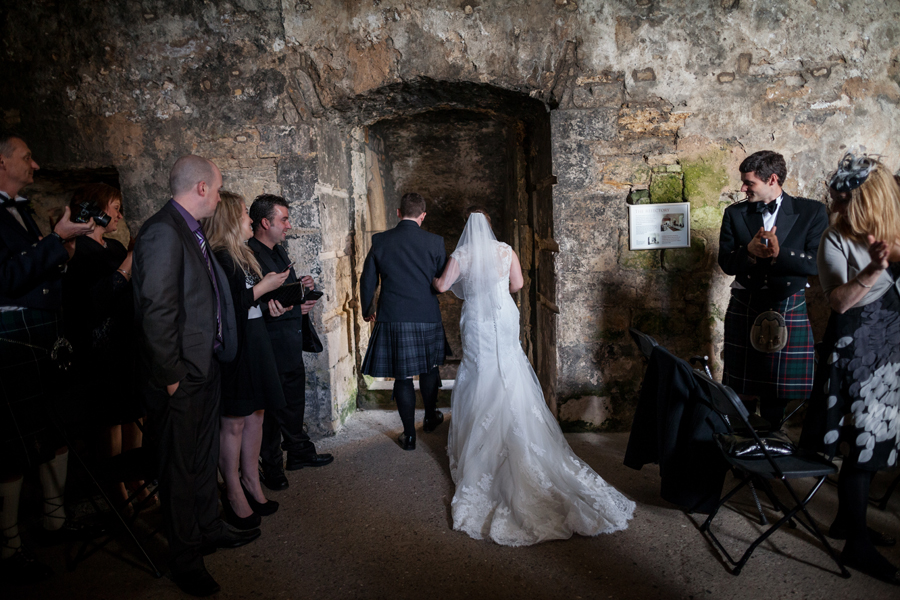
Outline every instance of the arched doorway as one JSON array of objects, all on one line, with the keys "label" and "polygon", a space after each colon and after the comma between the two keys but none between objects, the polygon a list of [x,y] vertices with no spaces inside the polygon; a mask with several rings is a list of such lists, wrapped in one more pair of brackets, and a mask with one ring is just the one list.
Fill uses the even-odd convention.
[{"label": "arched doorway", "polygon": [[[423,195],[428,203],[427,216],[422,228],[444,236],[448,254],[453,251],[464,224],[464,210],[474,204],[485,207],[491,215],[497,238],[509,244],[519,253],[526,285],[515,297],[521,313],[522,344],[538,375],[552,411],[556,410],[556,322],[554,253],[559,250],[553,238],[552,167],[549,112],[544,104],[523,94],[483,85],[425,80],[383,88],[359,100],[357,139],[363,140],[366,186],[366,204],[355,224],[357,282],[372,235],[397,225],[396,209],[403,193],[414,191]],[[454,353],[441,372],[447,389],[451,387],[461,355],[459,324],[461,302],[448,292],[440,298],[444,324]],[[386,405],[390,399],[391,381],[371,381],[360,375],[358,401],[364,405]],[[364,356],[371,325],[357,327],[355,342],[359,364]]]}]

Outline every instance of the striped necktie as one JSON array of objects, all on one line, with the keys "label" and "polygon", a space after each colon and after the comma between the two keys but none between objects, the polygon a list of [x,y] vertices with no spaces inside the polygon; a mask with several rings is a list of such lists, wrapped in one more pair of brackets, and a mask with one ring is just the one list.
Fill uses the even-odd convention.
[{"label": "striped necktie", "polygon": [[217,331],[216,338],[219,343],[223,343],[222,326],[222,322],[220,313],[221,309],[221,305],[218,286],[212,266],[208,251],[207,241],[201,229],[198,228],[194,233],[206,262],[212,280],[216,298],[216,313]]}]

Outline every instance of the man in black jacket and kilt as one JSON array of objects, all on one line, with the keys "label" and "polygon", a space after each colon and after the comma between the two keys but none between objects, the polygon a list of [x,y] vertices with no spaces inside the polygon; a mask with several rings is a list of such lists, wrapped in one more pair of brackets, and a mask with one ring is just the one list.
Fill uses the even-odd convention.
[{"label": "man in black jacket and kilt", "polygon": [[[726,208],[720,233],[719,264],[726,274],[735,276],[725,320],[724,383],[748,401],[754,396],[759,398],[761,416],[776,427],[783,418],[785,407],[790,400],[807,398],[812,386],[814,363],[814,342],[807,315],[805,292],[808,276],[817,274],[817,253],[820,239],[829,221],[824,204],[808,199],[791,197],[782,190],[787,171],[784,157],[772,151],[761,151],[748,156],[740,165],[742,191],[747,194],[746,200]],[[778,351],[761,351],[751,345],[751,330],[757,317],[766,310],[782,314],[787,331],[787,344]]]},{"label": "man in black jacket and kilt", "polygon": [[62,277],[66,263],[75,252],[75,238],[93,231],[94,222],[74,223],[68,207],[49,235],[42,235],[27,200],[18,193],[33,181],[33,172],[39,169],[26,142],[16,135],[0,132],[0,581],[7,583],[37,582],[52,575],[52,570],[32,556],[22,545],[18,527],[18,510],[24,472],[36,466],[43,493],[43,515],[41,526],[32,531],[46,542],[61,541],[89,534],[84,525],[67,518],[64,505],[68,450],[60,430],[54,422],[57,403],[63,395],[53,354],[64,351],[67,344],[62,340],[61,303]]},{"label": "man in black jacket and kilt", "polygon": [[[417,193],[408,193],[403,196],[397,213],[400,221],[394,229],[373,235],[371,248],[366,258],[361,280],[361,298],[366,321],[376,322],[362,367],[363,373],[371,377],[394,377],[393,393],[404,430],[397,440],[404,450],[414,450],[416,441],[415,420],[415,394],[412,377],[418,375],[425,411],[423,431],[432,432],[443,420],[443,415],[436,407],[440,376],[438,369],[448,352],[436,290],[432,286],[432,280],[441,275],[447,261],[443,237],[422,230],[421,225],[426,215],[424,199]],[[375,293],[380,278],[381,288],[377,310],[373,310]]]}]

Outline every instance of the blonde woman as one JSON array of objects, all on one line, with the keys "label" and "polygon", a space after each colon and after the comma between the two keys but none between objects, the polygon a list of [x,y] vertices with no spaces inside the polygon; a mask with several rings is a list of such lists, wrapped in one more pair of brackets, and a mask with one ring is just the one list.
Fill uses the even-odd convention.
[{"label": "blonde woman", "polygon": [[260,525],[260,517],[274,513],[278,507],[278,502],[266,500],[260,486],[258,467],[264,411],[281,408],[285,404],[276,367],[275,358],[263,320],[259,300],[262,295],[281,286],[289,272],[270,273],[263,277],[255,256],[246,243],[252,235],[251,221],[243,197],[222,190],[221,200],[214,215],[203,224],[210,245],[227,276],[238,322],[238,353],[235,361],[223,367],[219,468],[226,483],[226,497],[222,499],[226,522],[239,529],[251,529]]},{"label": "blonde woman", "polygon": [[866,517],[870,484],[876,471],[896,465],[900,448],[900,281],[897,260],[900,253],[900,189],[888,169],[875,158],[846,154],[830,182],[832,224],[823,235],[818,254],[819,277],[832,309],[824,338],[802,439],[803,445],[833,455],[839,450],[844,456],[838,483],[839,510],[828,534],[834,538],[848,540],[841,555],[846,565],[893,584],[900,584],[899,570],[877,551],[875,545],[891,546],[895,539],[867,528]]}]

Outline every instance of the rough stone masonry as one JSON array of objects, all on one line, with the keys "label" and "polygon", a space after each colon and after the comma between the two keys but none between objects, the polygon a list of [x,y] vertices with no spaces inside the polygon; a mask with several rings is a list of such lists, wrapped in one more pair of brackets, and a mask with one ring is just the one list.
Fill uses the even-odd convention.
[{"label": "rough stone masonry", "polygon": [[[130,231],[167,200],[167,172],[178,155],[196,152],[221,166],[227,187],[250,198],[265,191],[285,195],[292,204],[289,249],[299,268],[314,275],[327,293],[315,317],[327,351],[310,359],[309,426],[322,432],[334,432],[356,405],[360,352],[365,350],[369,326],[361,321],[356,285],[373,211],[373,178],[409,180],[399,161],[383,173],[371,166],[377,154],[368,133],[378,122],[446,110],[474,112],[506,123],[504,131],[515,131],[514,100],[537,103],[548,113],[552,174],[552,229],[555,296],[544,303],[558,308],[551,348],[555,372],[551,405],[570,428],[628,427],[643,367],[626,333],[629,325],[643,329],[679,355],[709,354],[716,369],[721,363],[722,324],[729,281],[714,263],[723,206],[740,198],[737,165],[751,151],[768,148],[784,153],[789,164],[788,192],[823,200],[823,180],[847,146],[882,155],[892,170],[900,166],[900,3],[896,0],[405,0],[231,0],[108,0],[104,2],[34,1],[0,7],[2,42],[0,121],[25,135],[44,171],[33,195],[57,205],[75,182],[101,177],[122,186]],[[660,251],[628,251],[627,204],[686,201],[691,206],[691,247]],[[825,310],[812,287],[813,319],[820,334]],[[527,237],[533,224],[517,220],[512,230]],[[507,99],[501,108],[485,99],[499,94]]]}]

